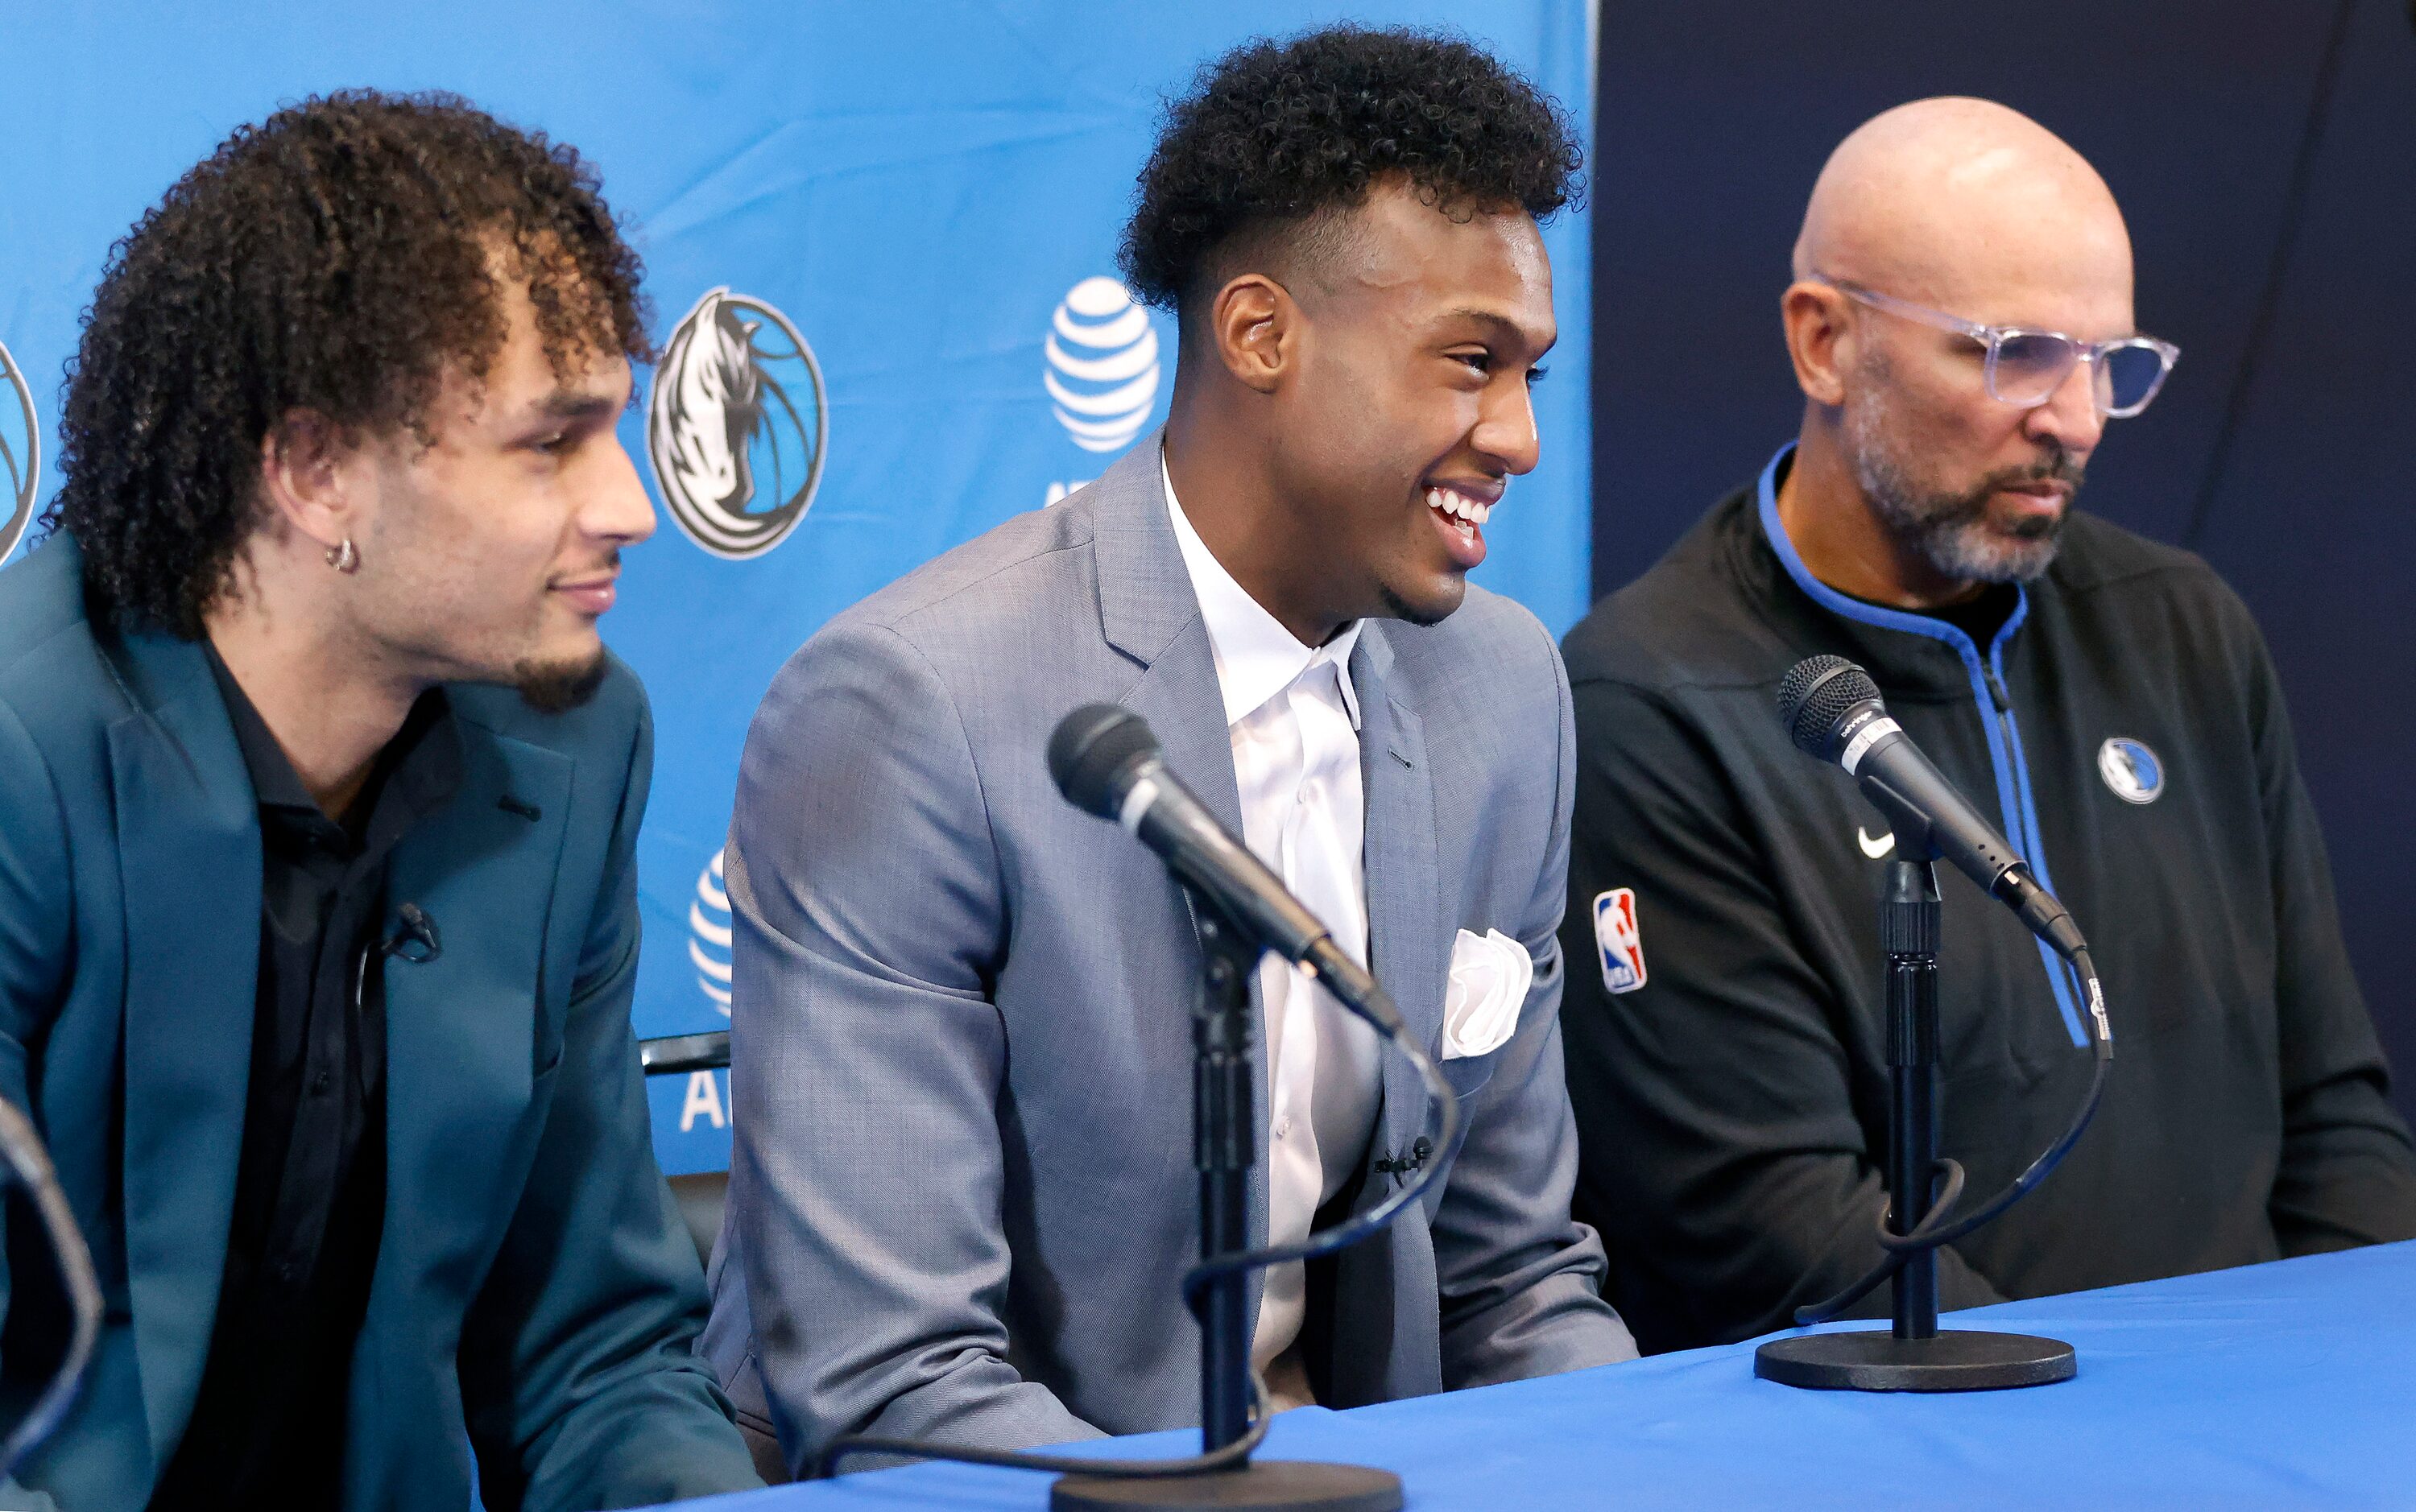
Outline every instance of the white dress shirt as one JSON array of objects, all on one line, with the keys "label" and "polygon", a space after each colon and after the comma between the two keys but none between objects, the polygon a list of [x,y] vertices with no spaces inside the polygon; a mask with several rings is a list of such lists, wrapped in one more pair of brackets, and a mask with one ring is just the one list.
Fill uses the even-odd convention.
[{"label": "white dress shirt", "polygon": [[[1227,716],[1246,844],[1327,926],[1337,946],[1365,965],[1368,933],[1364,869],[1365,802],[1360,766],[1359,711],[1347,666],[1362,626],[1356,621],[1322,647],[1307,648],[1232,578],[1194,531],[1175,496],[1170,472],[1164,482],[1173,529],[1204,618]],[[1291,965],[1270,953],[1260,966],[1263,1052],[1267,1058],[1268,1241],[1286,1245],[1307,1235],[1315,1213],[1353,1179],[1371,1138],[1379,1100],[1378,1042],[1373,1031]],[[1295,1344],[1305,1310],[1305,1266],[1297,1263],[1267,1270],[1251,1353],[1279,1410],[1312,1400]]]}]

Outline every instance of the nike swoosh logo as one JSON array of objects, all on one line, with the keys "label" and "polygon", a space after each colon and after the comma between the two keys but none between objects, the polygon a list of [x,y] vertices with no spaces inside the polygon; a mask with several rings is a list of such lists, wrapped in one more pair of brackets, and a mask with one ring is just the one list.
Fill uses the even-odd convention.
[{"label": "nike swoosh logo", "polygon": [[1895,847],[1895,838],[1891,831],[1874,841],[1861,826],[1857,827],[1857,839],[1863,853],[1867,857],[1875,860],[1886,857]]}]

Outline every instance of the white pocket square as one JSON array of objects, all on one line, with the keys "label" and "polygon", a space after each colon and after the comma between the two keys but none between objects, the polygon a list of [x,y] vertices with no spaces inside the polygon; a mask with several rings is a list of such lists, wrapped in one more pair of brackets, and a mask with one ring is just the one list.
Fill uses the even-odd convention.
[{"label": "white pocket square", "polygon": [[1481,936],[1463,929],[1457,933],[1449,969],[1442,1057],[1447,1060],[1486,1055],[1500,1047],[1514,1033],[1535,970],[1533,959],[1519,942],[1495,929]]}]

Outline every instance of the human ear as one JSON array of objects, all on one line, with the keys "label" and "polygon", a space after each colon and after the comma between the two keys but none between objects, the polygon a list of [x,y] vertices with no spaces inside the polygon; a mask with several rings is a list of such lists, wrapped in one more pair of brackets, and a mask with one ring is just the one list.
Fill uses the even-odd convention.
[{"label": "human ear", "polygon": [[355,451],[340,428],[317,412],[300,409],[289,412],[264,433],[260,450],[260,480],[263,496],[273,518],[325,549],[334,549],[357,532],[356,505],[347,466]]},{"label": "human ear", "polygon": [[1297,363],[1303,325],[1300,310],[1287,291],[1265,275],[1252,274],[1236,277],[1217,292],[1210,309],[1210,334],[1223,366],[1236,380],[1259,393],[1273,393]]},{"label": "human ear", "polygon": [[1832,408],[1842,406],[1845,395],[1844,378],[1851,352],[1840,351],[1851,339],[1845,317],[1846,296],[1828,285],[1801,279],[1789,286],[1782,296],[1781,312],[1787,345],[1801,389],[1812,402]]}]

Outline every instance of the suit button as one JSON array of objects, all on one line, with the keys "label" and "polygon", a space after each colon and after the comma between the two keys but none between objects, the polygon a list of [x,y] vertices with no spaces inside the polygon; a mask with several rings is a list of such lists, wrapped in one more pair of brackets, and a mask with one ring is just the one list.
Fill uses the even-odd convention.
[{"label": "suit button", "polygon": [[313,1095],[323,1095],[327,1092],[331,1085],[331,1075],[327,1070],[323,1069],[316,1073],[312,1080],[310,1089]]}]

